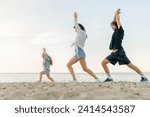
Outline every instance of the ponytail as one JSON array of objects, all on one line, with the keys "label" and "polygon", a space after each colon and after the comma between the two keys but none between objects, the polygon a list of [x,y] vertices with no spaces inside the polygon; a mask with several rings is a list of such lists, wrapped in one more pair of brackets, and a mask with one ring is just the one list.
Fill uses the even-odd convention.
[{"label": "ponytail", "polygon": [[53,65],[53,61],[51,57],[49,56],[48,55],[50,62],[51,67]]}]

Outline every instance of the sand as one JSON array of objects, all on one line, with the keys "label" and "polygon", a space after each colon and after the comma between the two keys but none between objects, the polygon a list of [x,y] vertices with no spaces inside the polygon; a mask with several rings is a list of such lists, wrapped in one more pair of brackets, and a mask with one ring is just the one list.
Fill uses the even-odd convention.
[{"label": "sand", "polygon": [[3,100],[51,100],[105,100],[103,99],[109,100],[107,99],[114,100],[122,100],[126,99],[127,100],[133,100],[131,99],[138,100],[149,100],[150,98],[150,83],[141,83],[127,82],[107,83],[59,83],[44,82],[42,83],[0,83],[0,99]]}]

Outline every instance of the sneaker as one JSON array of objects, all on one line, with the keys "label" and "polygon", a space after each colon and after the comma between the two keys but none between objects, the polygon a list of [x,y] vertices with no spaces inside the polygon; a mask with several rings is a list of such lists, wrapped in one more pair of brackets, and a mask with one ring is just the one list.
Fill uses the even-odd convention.
[{"label": "sneaker", "polygon": [[148,82],[149,80],[147,78],[143,77],[141,77],[141,81],[139,82]]},{"label": "sneaker", "polygon": [[113,79],[108,78],[103,82],[113,82]]}]

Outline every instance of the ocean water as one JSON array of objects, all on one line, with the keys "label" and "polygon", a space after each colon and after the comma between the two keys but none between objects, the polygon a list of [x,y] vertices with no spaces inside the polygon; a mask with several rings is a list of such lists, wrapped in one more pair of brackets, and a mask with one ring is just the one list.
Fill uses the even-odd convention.
[{"label": "ocean water", "polygon": [[[0,76],[0,82],[3,83],[20,82],[37,82],[39,78],[39,74],[35,73],[1,73]],[[139,82],[140,80],[140,76],[138,74],[134,73],[113,73],[112,76],[114,80],[114,81],[119,82],[117,81],[122,81]],[[70,74],[66,73],[55,73],[51,74],[51,75],[56,82],[68,82],[72,81],[72,78]],[[87,74],[83,73],[77,73],[76,75],[78,82],[93,82],[95,81],[92,77]],[[97,75],[100,80],[100,81],[104,81],[106,79],[106,75],[103,73],[99,73],[95,74]],[[49,81],[46,76],[43,76],[43,82],[49,82]],[[150,73],[147,73],[145,74],[148,79],[150,79]]]}]

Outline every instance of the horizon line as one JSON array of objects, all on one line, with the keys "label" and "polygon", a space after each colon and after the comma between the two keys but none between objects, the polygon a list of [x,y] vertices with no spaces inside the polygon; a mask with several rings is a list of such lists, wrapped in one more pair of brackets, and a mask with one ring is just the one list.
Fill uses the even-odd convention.
[{"label": "horizon line", "polygon": [[[0,74],[39,74],[39,72],[0,72]],[[52,72],[54,73],[50,73],[53,74],[71,74],[68,72]],[[133,73],[137,74],[134,72],[111,72],[112,74],[115,73],[120,73],[124,74],[129,73]],[[87,74],[84,72],[77,72],[74,74]],[[95,74],[106,74],[103,72],[95,72]],[[150,71],[148,72],[143,72],[146,73],[150,73]]]}]

